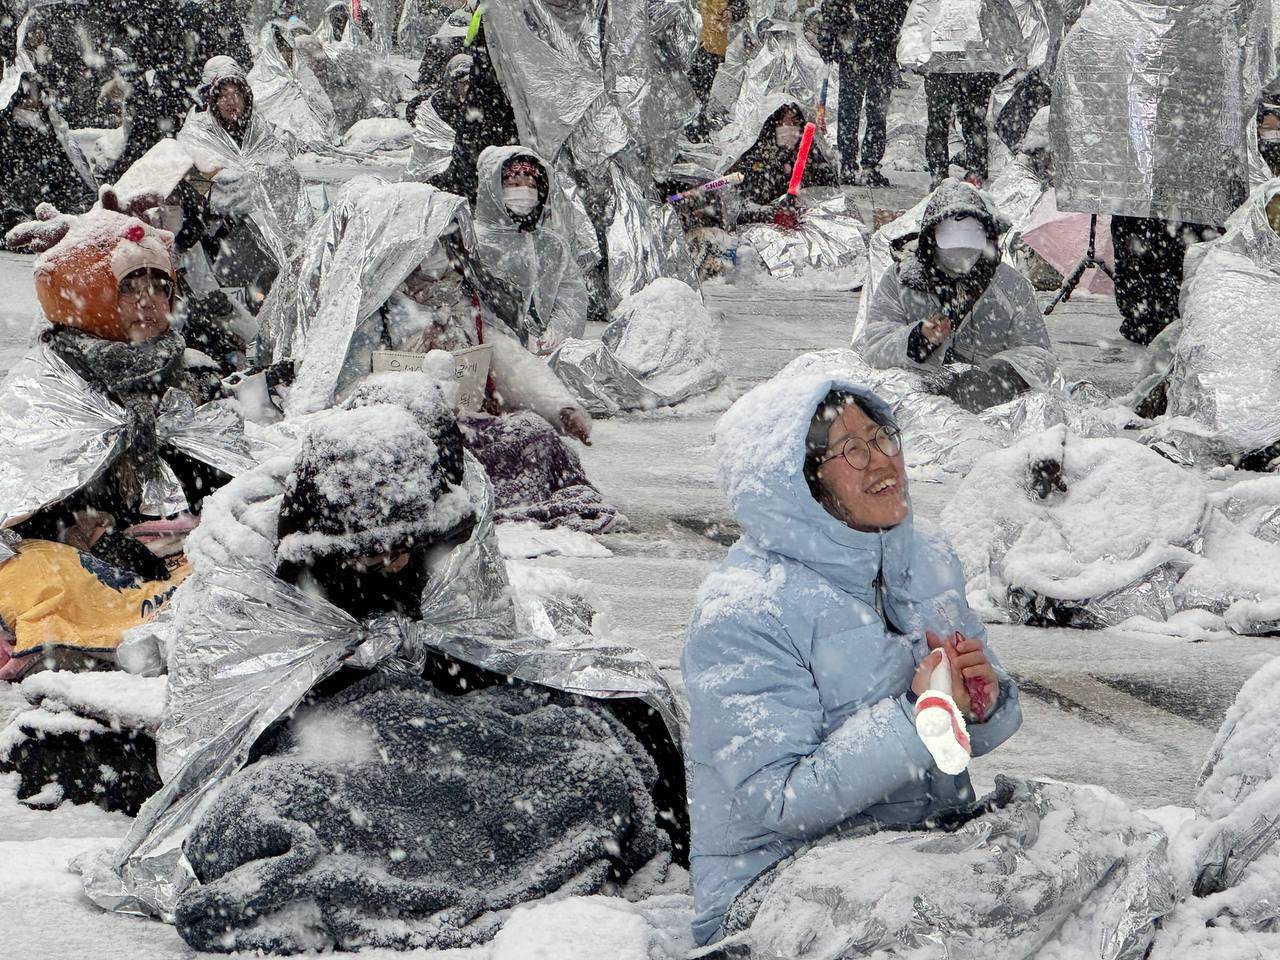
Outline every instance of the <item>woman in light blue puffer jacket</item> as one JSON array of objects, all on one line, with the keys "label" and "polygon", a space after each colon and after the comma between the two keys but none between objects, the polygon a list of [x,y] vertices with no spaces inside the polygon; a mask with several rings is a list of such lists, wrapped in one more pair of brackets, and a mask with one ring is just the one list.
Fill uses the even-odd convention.
[{"label": "woman in light blue puffer jacket", "polygon": [[940,661],[925,633],[964,638],[951,652],[954,670],[988,688],[988,704],[971,703],[954,673],[957,702],[967,711],[973,755],[988,753],[1011,736],[1022,722],[1016,686],[986,649],[984,629],[965,603],[961,567],[945,538],[912,525],[896,425],[889,407],[871,392],[831,377],[807,376],[776,379],[748,393],[722,418],[716,437],[722,482],[744,534],[702,587],[684,651],[683,668],[691,711],[691,733],[687,751],[695,902],[694,937],[700,945],[720,938],[726,913],[740,893],[766,870],[841,824],[918,824],[974,800],[969,775],[949,776],[938,769],[914,726],[914,697],[928,687],[928,672]]}]

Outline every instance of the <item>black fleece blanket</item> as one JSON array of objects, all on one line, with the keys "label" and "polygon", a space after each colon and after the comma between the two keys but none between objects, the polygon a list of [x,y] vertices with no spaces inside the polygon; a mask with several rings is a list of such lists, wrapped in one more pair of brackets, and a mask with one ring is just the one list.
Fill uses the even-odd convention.
[{"label": "black fleece blanket", "polygon": [[272,754],[240,772],[202,817],[183,848],[201,882],[182,897],[176,910],[176,929],[197,950],[289,953],[307,949],[452,948],[483,942],[500,930],[504,911],[558,890],[588,895],[639,867],[665,847],[649,793],[658,771],[631,733],[604,708],[525,686],[496,688],[454,697],[423,682],[372,676],[318,705],[300,709]]}]

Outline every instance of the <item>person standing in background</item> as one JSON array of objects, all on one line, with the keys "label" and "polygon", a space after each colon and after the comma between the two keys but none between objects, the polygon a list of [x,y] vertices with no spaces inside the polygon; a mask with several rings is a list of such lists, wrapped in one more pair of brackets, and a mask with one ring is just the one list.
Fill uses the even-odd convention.
[{"label": "person standing in background", "polygon": [[[879,169],[886,147],[887,114],[891,93],[898,74],[896,49],[910,0],[828,0],[823,9],[819,37],[823,58],[838,66],[840,87],[837,140],[841,161],[841,183],[885,188],[891,184]],[[865,105],[866,124],[859,157],[859,129]]]}]

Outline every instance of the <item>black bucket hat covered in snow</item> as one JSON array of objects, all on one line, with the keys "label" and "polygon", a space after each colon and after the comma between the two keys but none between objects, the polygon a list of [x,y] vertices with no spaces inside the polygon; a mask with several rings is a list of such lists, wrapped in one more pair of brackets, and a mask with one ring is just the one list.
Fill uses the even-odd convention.
[{"label": "black bucket hat covered in snow", "polygon": [[[426,375],[388,374],[368,380],[338,409],[316,420],[305,438],[286,489],[278,523],[278,557],[283,568],[308,566],[318,560],[359,557],[428,545],[452,538],[474,521],[474,506],[463,486],[463,444],[458,424],[439,388]],[[411,386],[393,381],[412,380]]]}]

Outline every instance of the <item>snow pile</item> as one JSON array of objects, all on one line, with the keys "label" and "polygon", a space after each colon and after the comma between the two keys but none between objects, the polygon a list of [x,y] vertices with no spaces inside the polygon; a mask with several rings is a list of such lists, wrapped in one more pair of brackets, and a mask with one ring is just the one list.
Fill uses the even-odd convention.
[{"label": "snow pile", "polygon": [[694,947],[688,925],[693,906],[688,895],[666,894],[635,903],[622,899],[602,896],[578,897],[521,908],[514,913],[493,942],[489,960],[680,960]]},{"label": "snow pile", "polygon": [[1101,788],[1042,781],[1016,781],[998,777],[993,808],[953,830],[889,831],[824,840],[779,868],[761,897],[759,910],[741,938],[756,956],[836,960],[856,945],[856,956],[936,958],[944,935],[947,955],[1028,960],[1052,955],[1077,960],[1141,957],[1153,934],[1156,921],[1172,907],[1173,883],[1162,829]]},{"label": "snow pile", "polygon": [[1280,659],[1273,659],[1246,682],[1224,720],[1205,765],[1196,799],[1196,819],[1183,827],[1171,847],[1181,886],[1188,893],[1164,926],[1151,957],[1161,960],[1199,956],[1223,958],[1272,956],[1280,949],[1280,906],[1274,893],[1280,886],[1280,821],[1275,814],[1280,808],[1280,700],[1274,694],[1280,679]]},{"label": "snow pile", "polygon": [[592,413],[615,413],[621,410],[650,409],[676,404],[715,388],[725,379],[717,323],[697,292],[682,281],[661,277],[620,303],[599,342],[569,339],[551,357],[551,367]]},{"label": "snow pile", "polygon": [[527,521],[497,525],[496,531],[499,547],[507,559],[530,559],[542,556],[556,556],[582,558],[604,558],[612,556],[612,552],[595,538],[583,532],[560,528],[543,529],[538,523]]},{"label": "snow pile", "polygon": [[348,130],[343,139],[342,144],[346,150],[365,153],[388,152],[411,149],[413,142],[413,126],[405,120],[393,116],[393,118],[370,118],[357,121]]},{"label": "snow pile", "polygon": [[[1228,506],[1235,515],[1265,531],[1280,508],[1280,486],[1251,484],[1235,496],[1230,489],[1211,498],[1200,479],[1138,443],[1123,439],[1081,439],[1060,426],[979,459],[941,515],[941,521],[963,565],[971,604],[991,617],[1082,626],[1111,626],[1127,621],[1139,633],[1181,611],[1200,610],[1221,617],[1234,632],[1264,632],[1280,617],[1280,593],[1272,573],[1280,564],[1280,546],[1255,536],[1247,525],[1236,525],[1217,505]],[[1200,616],[1174,625],[1175,632],[1199,634],[1223,625]],[[1277,497],[1269,508],[1262,500],[1269,496]]]},{"label": "snow pile", "polygon": [[163,679],[138,677],[114,671],[91,672],[49,671],[33,674],[21,683],[21,694],[32,704],[50,708],[57,704],[70,709],[83,716],[98,719],[114,729],[141,729],[154,732],[162,717],[165,704],[165,683]]}]

